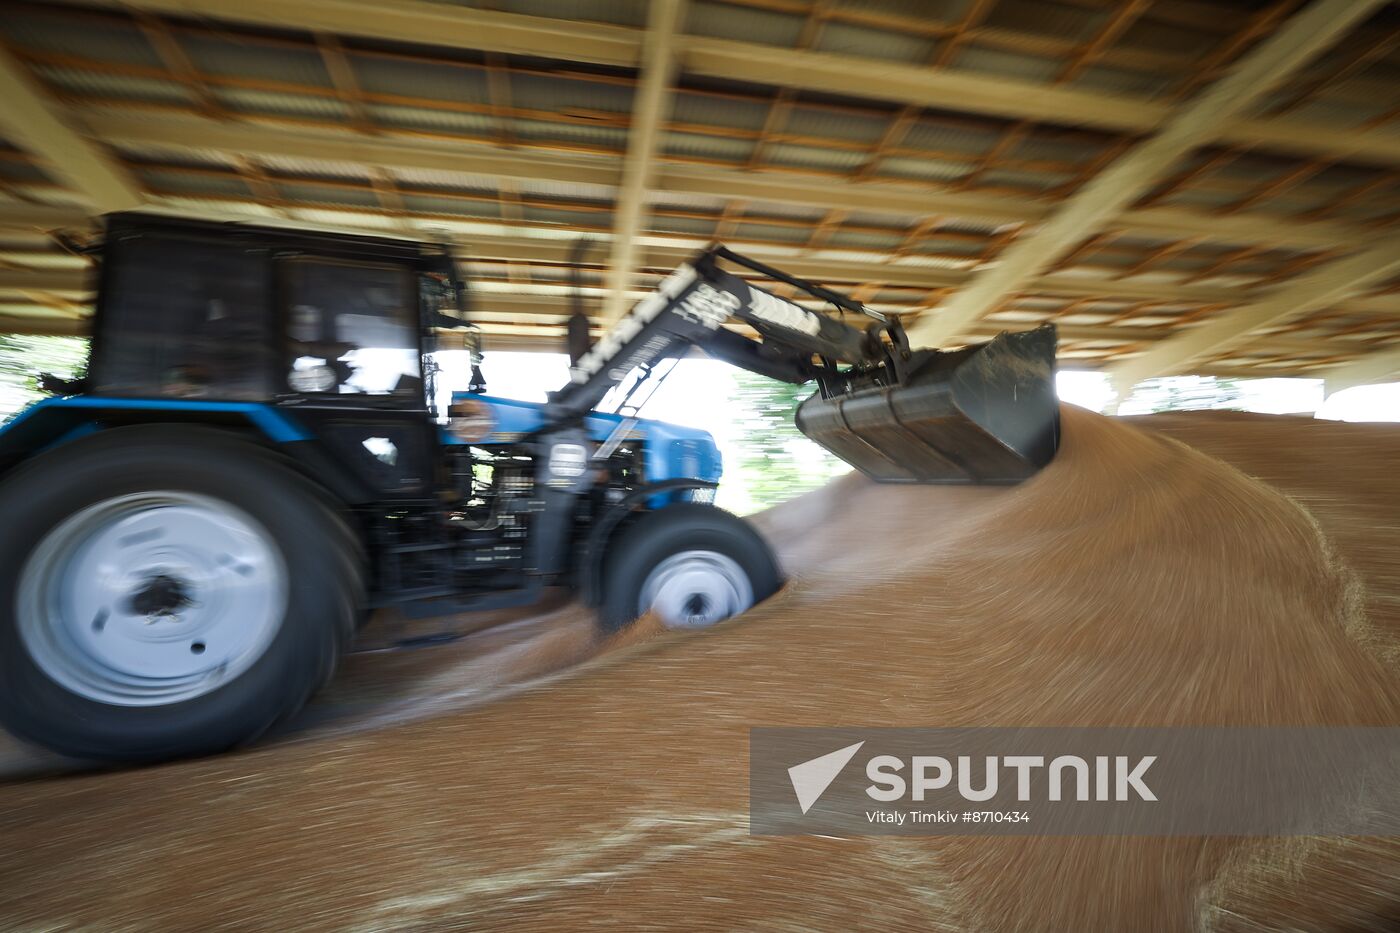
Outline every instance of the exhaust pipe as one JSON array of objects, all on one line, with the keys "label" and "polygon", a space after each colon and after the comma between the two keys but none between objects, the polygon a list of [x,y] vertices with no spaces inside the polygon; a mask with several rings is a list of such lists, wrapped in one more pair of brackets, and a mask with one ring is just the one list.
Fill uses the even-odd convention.
[{"label": "exhaust pipe", "polygon": [[1059,408],[1055,385],[1056,330],[1048,324],[1031,331],[1000,334],[988,343],[950,352],[919,350],[911,356],[905,381],[894,386],[873,386],[822,398],[820,393],[802,403],[795,416],[796,425],[806,436],[877,481],[889,483],[976,484],[1013,484],[1029,478],[1051,461],[1059,444]]}]

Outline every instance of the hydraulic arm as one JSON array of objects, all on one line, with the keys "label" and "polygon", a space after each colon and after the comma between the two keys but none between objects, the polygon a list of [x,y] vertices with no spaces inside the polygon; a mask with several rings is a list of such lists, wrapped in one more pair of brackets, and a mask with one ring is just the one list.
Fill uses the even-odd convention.
[{"label": "hydraulic arm", "polygon": [[[573,364],[569,383],[550,398],[552,413],[562,422],[584,415],[634,371],[649,372],[661,361],[680,357],[694,347],[741,368],[797,385],[815,380],[819,390],[798,409],[797,426],[808,436],[877,480],[892,482],[1019,482],[1050,461],[1058,445],[1058,405],[1054,390],[1055,335],[1053,325],[1018,334],[1003,334],[986,344],[949,352],[910,348],[900,320],[873,312],[853,299],[714,245],[678,268]],[[834,306],[838,316],[817,313],[753,284],[719,266],[725,260]],[[724,326],[733,320],[747,325],[758,335],[756,340]]]}]

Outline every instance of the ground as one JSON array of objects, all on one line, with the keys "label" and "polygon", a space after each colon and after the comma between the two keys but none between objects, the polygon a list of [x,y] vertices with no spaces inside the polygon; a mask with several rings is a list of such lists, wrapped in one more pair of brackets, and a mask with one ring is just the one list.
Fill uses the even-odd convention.
[{"label": "ground", "polygon": [[754,725],[1400,725],[1400,516],[1391,469],[1400,459],[1400,435],[1393,428],[1214,413],[1156,416],[1130,424],[1067,408],[1058,459],[1031,482],[1011,488],[877,486],[853,475],[759,517],[791,577],[781,594],[741,619],[702,633],[661,634],[645,627],[619,643],[599,644],[585,613],[567,605],[433,650],[359,655],[297,730],[261,747],[205,760],[117,772],[54,773],[52,762],[12,748],[0,807],[8,845],[0,856],[0,926],[27,928],[541,928],[601,926],[908,928],[955,930],[1389,928],[1400,900],[1400,848],[1385,840],[1259,840],[1180,838],[767,838],[747,834],[747,730]]}]

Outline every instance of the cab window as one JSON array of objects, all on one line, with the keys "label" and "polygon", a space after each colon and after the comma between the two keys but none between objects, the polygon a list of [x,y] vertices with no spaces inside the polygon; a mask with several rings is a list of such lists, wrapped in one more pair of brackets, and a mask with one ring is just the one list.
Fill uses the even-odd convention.
[{"label": "cab window", "polygon": [[414,275],[408,268],[392,265],[360,264],[299,257],[281,262],[288,344],[286,382],[289,390],[302,394],[387,395],[423,396]]},{"label": "cab window", "polygon": [[270,338],[270,281],[267,252],[250,250],[239,243],[157,234],[115,236],[106,249],[107,280],[91,369],[97,390],[106,395],[186,399],[263,399],[273,394],[274,341]]}]

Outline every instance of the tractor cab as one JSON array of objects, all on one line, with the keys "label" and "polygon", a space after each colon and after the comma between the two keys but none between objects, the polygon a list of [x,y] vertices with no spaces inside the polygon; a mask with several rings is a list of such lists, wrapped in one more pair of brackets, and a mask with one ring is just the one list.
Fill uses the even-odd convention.
[{"label": "tractor cab", "polygon": [[81,383],[21,414],[0,438],[0,465],[17,462],[43,446],[55,430],[157,423],[214,425],[237,432],[257,443],[291,444],[302,467],[356,503],[432,498],[437,435],[430,403],[434,327],[444,323],[462,326],[458,285],[450,257],[444,249],[383,238],[355,237],[127,214],[111,216],[97,249],[97,296],[88,373]]},{"label": "tractor cab", "polygon": [[437,315],[455,314],[456,285],[452,264],[445,251],[388,239],[336,236],[122,214],[111,221],[101,251],[98,306],[90,377],[93,393],[114,397],[300,402],[322,405],[424,410],[424,341]]}]

